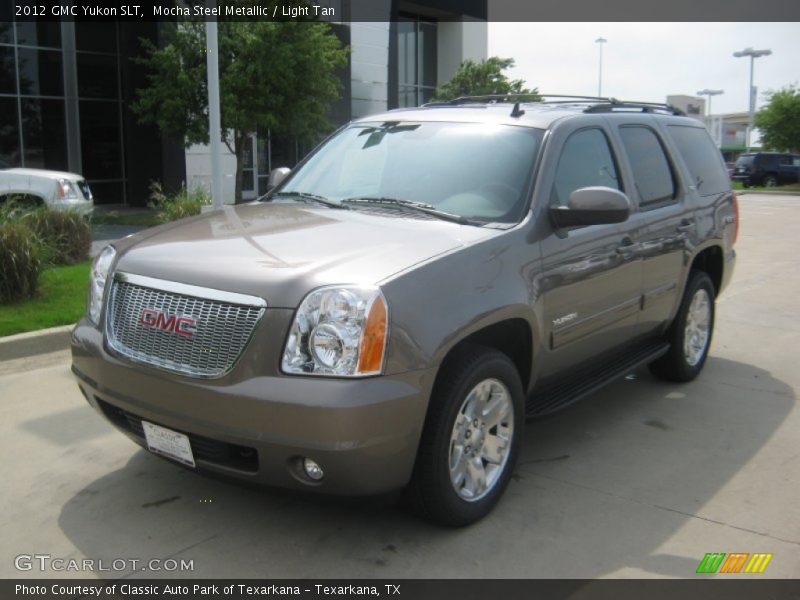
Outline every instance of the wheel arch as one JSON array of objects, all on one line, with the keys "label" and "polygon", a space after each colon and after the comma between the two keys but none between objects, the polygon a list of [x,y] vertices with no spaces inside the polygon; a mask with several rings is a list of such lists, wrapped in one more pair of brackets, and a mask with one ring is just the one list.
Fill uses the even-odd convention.
[{"label": "wheel arch", "polygon": [[8,191],[6,192],[0,193],[0,203],[3,203],[7,201],[17,201],[23,203],[32,203],[37,206],[44,206],[46,203],[46,199],[40,195],[29,191],[24,192]]},{"label": "wheel arch", "polygon": [[704,248],[695,255],[690,266],[689,273],[694,270],[699,270],[707,273],[711,279],[715,289],[715,295],[719,294],[722,286],[725,264],[722,245],[713,244]]},{"label": "wheel arch", "polygon": [[437,378],[449,361],[456,357],[461,349],[469,345],[475,345],[482,346],[496,350],[508,356],[516,367],[521,379],[523,390],[527,390],[533,376],[534,350],[536,335],[535,325],[527,318],[519,314],[504,314],[502,317],[484,321],[470,328],[437,352],[438,364]]}]

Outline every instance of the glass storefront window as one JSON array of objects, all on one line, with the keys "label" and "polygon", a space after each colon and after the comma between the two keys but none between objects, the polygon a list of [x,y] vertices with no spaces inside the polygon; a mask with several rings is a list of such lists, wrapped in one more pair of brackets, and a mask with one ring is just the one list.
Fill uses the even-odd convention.
[{"label": "glass storefront window", "polygon": [[76,46],[78,51],[84,51],[110,53],[117,53],[117,29],[115,24],[83,22],[76,21],[75,26]]},{"label": "glass storefront window", "polygon": [[115,102],[88,101],[82,100],[79,104],[79,116],[83,174],[86,179],[118,179],[122,177],[121,137],[120,133],[119,104]]},{"label": "glass storefront window", "polygon": [[14,49],[12,46],[0,46],[0,93],[16,94],[16,79]]},{"label": "glass storefront window", "polygon": [[18,118],[17,103],[16,98],[0,97],[0,160],[17,167],[20,163]]},{"label": "glass storefront window", "polygon": [[117,60],[115,56],[82,53],[78,52],[77,57],[78,85],[78,94],[80,98],[118,99]]},{"label": "glass storefront window", "polygon": [[13,44],[13,39],[12,24],[9,22],[0,22],[0,44]]},{"label": "glass storefront window", "polygon": [[24,153],[24,163],[26,167],[66,170],[68,163],[67,159],[65,125],[65,109],[63,100],[21,98],[22,116],[22,126]]},{"label": "glass storefront window", "polygon": [[61,48],[61,38],[60,23],[56,21],[42,22],[16,22],[17,38],[17,44],[22,45]]},{"label": "glass storefront window", "polygon": [[55,50],[40,50],[25,48],[18,48],[18,55],[20,78],[20,91],[21,95],[44,96],[63,96],[63,80],[62,57],[60,52]]},{"label": "glass storefront window", "polygon": [[398,107],[418,106],[430,100],[434,94],[437,80],[437,23],[421,21],[414,18],[404,17],[397,24],[397,40],[398,58],[396,75],[398,84]]}]

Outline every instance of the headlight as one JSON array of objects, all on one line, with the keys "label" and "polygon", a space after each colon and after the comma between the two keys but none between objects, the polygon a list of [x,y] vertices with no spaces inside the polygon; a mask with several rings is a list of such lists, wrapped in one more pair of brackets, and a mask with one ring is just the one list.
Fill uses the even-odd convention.
[{"label": "headlight", "polygon": [[57,179],[56,193],[58,198],[71,199],[78,198],[78,194],[72,182],[66,179]]},{"label": "headlight", "polygon": [[283,354],[282,368],[285,373],[296,374],[356,377],[378,374],[382,371],[388,328],[388,312],[385,300],[379,289],[374,287],[337,287],[325,287],[311,292],[302,302],[296,313]]},{"label": "headlight", "polygon": [[98,255],[93,264],[90,276],[90,284],[88,314],[90,319],[98,326],[103,303],[108,274],[116,253],[114,247],[109,245],[104,248]]}]

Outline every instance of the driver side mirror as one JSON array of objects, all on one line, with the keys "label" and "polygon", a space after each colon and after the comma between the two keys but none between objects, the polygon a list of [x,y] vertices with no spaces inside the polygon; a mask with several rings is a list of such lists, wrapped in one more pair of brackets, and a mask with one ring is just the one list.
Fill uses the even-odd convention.
[{"label": "driver side mirror", "polygon": [[291,169],[284,167],[280,167],[273,169],[270,173],[268,181],[268,187],[270,190],[274,188],[280,184],[290,173]]},{"label": "driver side mirror", "polygon": [[570,194],[566,207],[550,207],[550,216],[556,227],[561,228],[576,226],[581,226],[619,223],[627,220],[631,212],[631,204],[627,196],[621,191],[601,186],[593,186],[577,189]]}]

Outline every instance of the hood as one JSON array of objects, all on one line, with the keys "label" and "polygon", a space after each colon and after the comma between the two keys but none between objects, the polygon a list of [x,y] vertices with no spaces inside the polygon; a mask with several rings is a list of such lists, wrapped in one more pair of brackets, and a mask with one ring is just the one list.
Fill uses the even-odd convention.
[{"label": "hood", "polygon": [[26,168],[12,168],[4,170],[4,173],[13,173],[11,174],[45,177],[56,179],[66,179],[72,181],[84,180],[83,176],[74,173],[42,169]]},{"label": "hood", "polygon": [[343,210],[300,204],[255,203],[228,207],[176,223],[149,230],[125,239],[116,244],[119,254],[116,270],[199,286],[263,297],[270,307],[295,308],[309,291],[320,286],[338,284],[376,284],[416,264],[498,233],[496,230],[424,218],[393,211],[389,214],[366,210]]}]

